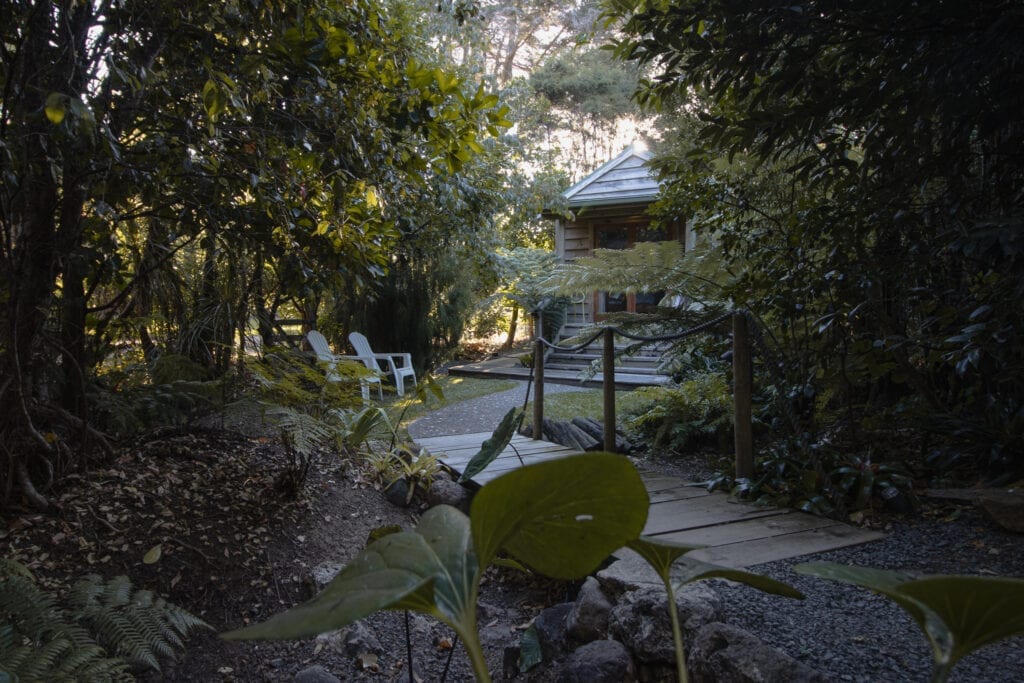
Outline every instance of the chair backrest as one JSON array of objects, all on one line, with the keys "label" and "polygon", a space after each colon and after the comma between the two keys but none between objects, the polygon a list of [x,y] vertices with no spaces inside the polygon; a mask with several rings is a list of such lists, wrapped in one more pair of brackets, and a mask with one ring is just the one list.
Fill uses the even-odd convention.
[{"label": "chair backrest", "polygon": [[320,361],[334,361],[334,356],[326,339],[319,331],[312,330],[307,333],[307,339],[310,345],[317,357]]},{"label": "chair backrest", "polygon": [[353,347],[357,356],[359,356],[367,366],[382,371],[377,363],[372,350],[366,337],[360,333],[356,332],[352,332],[349,336],[349,340]]}]

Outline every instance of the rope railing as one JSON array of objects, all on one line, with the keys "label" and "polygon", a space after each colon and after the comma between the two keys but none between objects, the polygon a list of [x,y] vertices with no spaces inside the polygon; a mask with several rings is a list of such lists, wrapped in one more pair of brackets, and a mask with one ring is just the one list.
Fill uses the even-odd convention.
[{"label": "rope railing", "polygon": [[753,476],[754,470],[752,448],[752,365],[749,312],[743,309],[730,311],[710,320],[682,331],[658,335],[637,335],[612,326],[602,328],[587,336],[583,342],[572,346],[562,346],[543,338],[543,305],[533,311],[538,320],[534,342],[534,363],[531,372],[531,382],[535,384],[533,414],[533,439],[540,439],[542,435],[545,349],[572,352],[584,350],[600,337],[603,337],[602,362],[602,382],[604,405],[604,450],[615,452],[615,352],[614,341],[616,335],[639,343],[651,343],[675,341],[710,330],[730,320],[733,324],[733,377],[735,466],[737,478]]}]

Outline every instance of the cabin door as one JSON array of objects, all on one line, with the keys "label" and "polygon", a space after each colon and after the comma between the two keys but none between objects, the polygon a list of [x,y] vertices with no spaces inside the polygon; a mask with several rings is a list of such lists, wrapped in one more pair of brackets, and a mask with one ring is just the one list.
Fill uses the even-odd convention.
[{"label": "cabin door", "polygon": [[[629,249],[641,242],[659,242],[674,238],[674,230],[663,227],[655,228],[646,223],[618,224],[594,227],[594,247],[604,249]],[[609,314],[622,312],[637,313],[652,312],[664,296],[664,291],[631,293],[600,291],[594,294],[595,321],[604,320]]]}]

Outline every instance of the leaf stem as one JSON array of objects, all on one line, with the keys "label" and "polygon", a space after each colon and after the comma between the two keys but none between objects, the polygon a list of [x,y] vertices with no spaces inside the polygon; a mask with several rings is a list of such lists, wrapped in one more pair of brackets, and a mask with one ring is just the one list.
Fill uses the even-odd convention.
[{"label": "leaf stem", "polygon": [[672,627],[675,650],[677,669],[677,675],[679,683],[688,683],[688,677],[685,658],[684,646],[675,597],[673,588],[670,580],[666,577],[664,581],[668,600],[668,607]]}]

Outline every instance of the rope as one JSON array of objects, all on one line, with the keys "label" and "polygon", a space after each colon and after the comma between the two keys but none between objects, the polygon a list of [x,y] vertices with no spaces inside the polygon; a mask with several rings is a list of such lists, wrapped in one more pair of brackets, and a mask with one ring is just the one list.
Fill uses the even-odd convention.
[{"label": "rope", "polygon": [[617,327],[602,328],[591,335],[583,342],[577,345],[569,347],[556,344],[549,341],[543,337],[537,337],[535,341],[539,340],[545,347],[555,350],[570,352],[580,351],[590,346],[598,337],[602,336],[607,329],[611,329],[613,333],[634,341],[643,342],[652,342],[673,341],[706,331],[730,319],[735,315],[744,315],[750,317],[747,311],[740,309],[735,311],[730,311],[711,320],[683,331],[665,335],[644,336],[628,333]]}]

